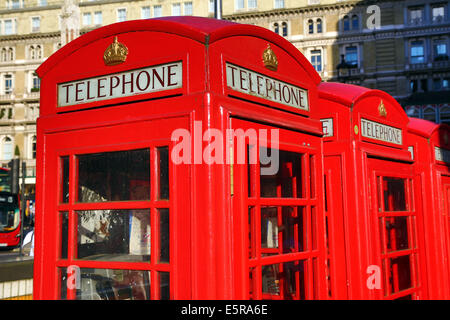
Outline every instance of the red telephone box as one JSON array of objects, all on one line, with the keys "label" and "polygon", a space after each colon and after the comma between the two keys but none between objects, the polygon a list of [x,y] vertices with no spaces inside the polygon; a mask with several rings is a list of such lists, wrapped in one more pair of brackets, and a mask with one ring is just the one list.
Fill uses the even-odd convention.
[{"label": "red telephone box", "polygon": [[422,213],[419,208],[421,193],[417,188],[418,178],[414,174],[412,161],[405,139],[408,118],[399,104],[387,93],[351,85],[332,83],[322,83],[319,87],[320,115],[324,130],[324,169],[326,188],[326,213],[329,251],[328,262],[329,285],[331,289],[331,297],[341,299],[425,299],[427,295],[425,272],[425,265],[422,260],[424,254]]},{"label": "red telephone box", "polygon": [[322,130],[320,121],[310,119],[317,112],[319,76],[309,62],[286,40],[263,28],[203,18],[178,17],[122,22],[94,30],[73,41],[51,56],[37,71],[41,79],[41,114],[38,120],[38,140],[34,298],[41,299],[306,299],[326,298],[324,224],[322,192]]},{"label": "red telephone box", "polygon": [[424,224],[426,242],[428,274],[430,299],[448,299],[450,295],[449,289],[450,273],[448,257],[450,245],[449,231],[450,189],[450,150],[449,138],[450,134],[450,126],[443,124],[438,124],[425,120],[410,117],[408,128],[408,143],[414,159],[416,174],[423,177],[421,194],[428,195],[423,197]]}]

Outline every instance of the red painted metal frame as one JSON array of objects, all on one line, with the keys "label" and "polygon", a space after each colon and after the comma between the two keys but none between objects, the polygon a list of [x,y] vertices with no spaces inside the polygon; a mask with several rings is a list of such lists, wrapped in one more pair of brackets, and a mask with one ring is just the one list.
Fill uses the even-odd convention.
[{"label": "red painted metal frame", "polygon": [[[324,138],[324,166],[329,169],[325,171],[327,186],[328,213],[329,246],[335,250],[334,254],[341,253],[338,257],[331,256],[331,287],[336,289],[330,295],[335,299],[383,299],[382,289],[369,289],[367,282],[371,274],[367,272],[369,266],[379,266],[381,255],[379,241],[379,234],[372,202],[376,195],[372,168],[370,164],[373,159],[381,159],[392,176],[396,175],[395,166],[412,167],[412,161],[407,149],[406,138],[406,128],[409,120],[402,108],[390,95],[378,90],[372,90],[356,86],[336,83],[321,83],[319,87],[319,103],[322,107],[317,111],[321,119],[332,118],[334,135]],[[403,135],[402,146],[363,137],[361,133],[361,118],[363,118],[400,129]],[[424,264],[421,260],[420,271],[420,282],[425,280]],[[422,285],[419,297],[423,299],[427,297],[426,285]],[[382,100],[387,114],[383,116],[378,109]],[[331,168],[340,170],[339,174],[330,173]],[[335,206],[336,201],[342,202],[343,206]],[[340,289],[347,282],[347,290]],[[423,232],[418,232],[418,237],[423,236]],[[344,235],[337,234],[343,229]],[[345,257],[345,264],[340,263]],[[406,178],[414,178],[406,174]]]},{"label": "red painted metal frame", "polygon": [[[313,120],[318,104],[317,87],[321,79],[306,58],[288,41],[263,28],[204,18],[178,17],[124,22],[97,29],[82,36],[67,45],[50,57],[37,71],[41,79],[41,114],[38,122],[35,273],[34,278],[34,299],[59,299],[59,279],[58,268],[74,264],[82,267],[123,268],[170,271],[171,299],[248,299],[248,249],[246,229],[247,209],[240,211],[234,208],[243,196],[237,194],[244,176],[237,174],[232,195],[230,167],[225,158],[223,163],[174,165],[170,166],[170,203],[158,203],[153,196],[150,201],[134,201],[87,204],[77,203],[72,196],[67,204],[59,204],[57,188],[61,177],[58,158],[69,155],[72,194],[76,193],[76,154],[89,153],[131,149],[141,147],[151,148],[165,143],[172,147],[170,131],[176,127],[185,128],[193,135],[191,150],[202,149],[207,145],[197,127],[199,120],[204,130],[214,128],[222,132],[233,128],[234,119],[245,119],[257,129],[263,124],[269,128],[283,128],[302,132],[305,143],[313,144],[316,156],[315,179],[316,193],[318,250],[314,253],[317,257],[318,278],[309,278],[318,292],[310,292],[308,297],[326,298],[324,281],[325,263],[323,245],[325,238],[322,210],[322,171],[320,135],[321,129],[319,120]],[[171,258],[169,266],[162,266],[152,263],[135,263],[87,261],[75,259],[75,210],[111,208],[117,209],[146,208],[152,210],[160,205],[171,206]],[[57,107],[56,90],[58,83],[94,77],[174,61],[183,61],[183,88],[174,90],[65,107]],[[224,63],[229,61],[276,79],[308,89],[310,109],[309,113],[250,96],[230,95],[225,82]],[[115,36],[128,47],[129,54],[125,63],[114,66],[105,66],[102,59],[104,51]],[[58,212],[69,212],[69,250],[67,259],[58,258],[60,237]],[[262,54],[269,44],[278,57],[279,65],[277,72],[263,68]],[[152,298],[158,298],[157,288],[152,287]],[[69,298],[74,298],[74,292],[68,291]],[[241,50],[244,43],[247,50]]]},{"label": "red painted metal frame", "polygon": [[449,211],[449,200],[447,190],[450,180],[450,173],[449,164],[445,162],[437,160],[435,156],[435,146],[446,150],[450,149],[448,138],[450,134],[450,126],[443,124],[437,124],[423,119],[410,118],[410,122],[408,126],[408,145],[413,148],[416,175],[420,176],[422,180],[420,187],[422,195],[434,195],[431,197],[427,196],[423,196],[424,225],[424,232],[426,239],[428,278],[430,285],[430,299],[450,299],[449,254],[449,223],[448,219]]}]

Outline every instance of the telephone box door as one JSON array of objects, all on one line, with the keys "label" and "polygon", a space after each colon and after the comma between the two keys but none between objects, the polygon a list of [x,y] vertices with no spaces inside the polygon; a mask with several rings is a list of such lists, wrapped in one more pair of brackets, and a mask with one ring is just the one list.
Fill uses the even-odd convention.
[{"label": "telephone box door", "polygon": [[54,192],[45,192],[44,207],[45,230],[42,234],[44,264],[40,275],[43,279],[42,287],[38,289],[42,298],[48,299],[190,299],[189,229],[189,186],[187,166],[182,164],[175,165],[171,159],[171,133],[178,128],[189,128],[188,118],[179,118],[151,120],[45,134],[46,146],[44,171],[45,187],[56,186]]},{"label": "telephone box door", "polygon": [[[419,202],[420,193],[416,189],[419,184],[413,174],[411,165],[376,159],[368,159],[371,180],[370,184],[371,212],[371,230],[376,266],[380,268],[381,279],[373,279],[374,281],[368,285],[377,285],[376,281],[380,280],[381,290],[376,290],[376,297],[383,299],[425,299],[426,289],[424,265],[419,263],[419,256],[424,255],[422,219]],[[379,289],[375,286],[368,289]]]},{"label": "telephone box door", "polygon": [[234,221],[239,221],[241,239],[236,242],[235,255],[243,263],[238,263],[236,272],[242,276],[238,281],[238,298],[249,299],[326,299],[324,280],[325,276],[324,247],[324,219],[322,214],[321,183],[320,138],[292,131],[236,119],[232,119],[232,127],[234,131],[234,163],[232,167],[233,184],[232,188],[234,211]]}]

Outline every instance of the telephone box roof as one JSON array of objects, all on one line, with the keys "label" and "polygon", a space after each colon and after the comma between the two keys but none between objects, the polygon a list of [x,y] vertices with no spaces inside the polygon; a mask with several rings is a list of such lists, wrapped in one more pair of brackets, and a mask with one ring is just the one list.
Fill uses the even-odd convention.
[{"label": "telephone box roof", "polygon": [[444,130],[448,132],[450,132],[450,126],[446,124],[438,124],[434,122],[428,120],[416,118],[410,118],[410,121],[408,125],[408,131],[427,138],[431,137],[436,131],[440,130]]},{"label": "telephone box roof", "polygon": [[141,31],[150,31],[174,34],[194,40],[204,44],[208,45],[225,38],[236,36],[252,36],[264,39],[277,45],[284,49],[296,60],[303,66],[314,82],[318,85],[322,79],[311,64],[300,52],[297,48],[284,38],[265,28],[252,25],[241,24],[217,19],[198,17],[164,17],[160,18],[127,21],[113,24],[96,29],[83,35],[69,43],[63,47],[45,61],[37,70],[38,75],[42,78],[46,73],[72,53],[78,49],[100,38],[104,38],[116,34]]}]

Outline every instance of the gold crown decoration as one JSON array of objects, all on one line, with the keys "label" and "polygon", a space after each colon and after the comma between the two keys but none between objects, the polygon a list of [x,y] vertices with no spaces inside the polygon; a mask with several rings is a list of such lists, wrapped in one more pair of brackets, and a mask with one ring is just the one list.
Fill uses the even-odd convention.
[{"label": "gold crown decoration", "polygon": [[269,43],[267,47],[264,51],[262,56],[263,60],[264,66],[270,70],[275,71],[277,70],[278,64],[278,60],[275,54],[271,48]]},{"label": "gold crown decoration", "polygon": [[378,107],[379,115],[383,117],[386,117],[387,115],[387,111],[384,105],[384,103],[381,99],[380,104]]},{"label": "gold crown decoration", "polygon": [[128,48],[123,44],[119,42],[118,43],[118,38],[119,37],[115,36],[112,44],[109,45],[105,51],[104,54],[103,58],[106,65],[111,66],[119,64],[125,62],[128,52]]}]

